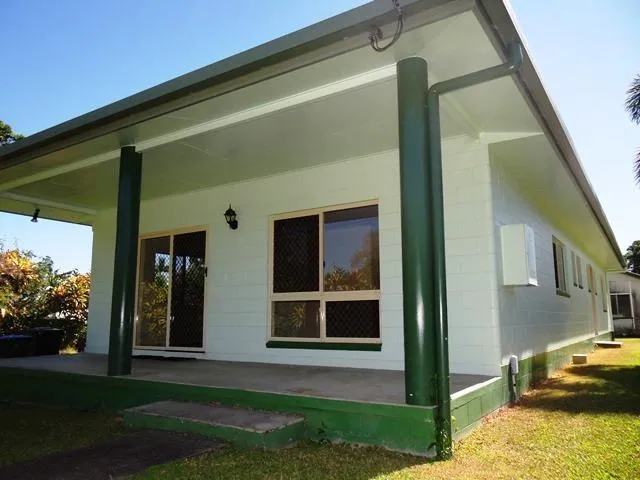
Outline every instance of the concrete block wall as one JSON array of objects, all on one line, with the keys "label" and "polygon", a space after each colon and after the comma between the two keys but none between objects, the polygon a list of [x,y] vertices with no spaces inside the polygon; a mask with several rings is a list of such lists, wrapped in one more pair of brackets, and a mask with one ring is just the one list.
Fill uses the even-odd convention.
[{"label": "concrete block wall", "polygon": [[[220,360],[403,369],[402,305],[402,287],[399,180],[397,152],[385,152],[379,154],[292,172],[147,201],[141,204],[140,235],[200,225],[208,230],[207,262],[209,274],[206,283],[205,318],[205,357]],[[265,345],[268,333],[268,275],[269,215],[349,203],[372,199],[379,200],[380,255],[381,291],[381,331],[383,350],[379,352],[267,349]],[[94,293],[90,305],[98,307],[90,311],[88,351],[106,351],[104,339],[107,335],[108,311],[104,308],[110,304],[112,269],[106,267],[113,259],[115,210],[102,211],[95,227],[96,254],[107,257],[94,260]],[[234,231],[229,229],[222,214],[230,203],[238,214],[239,228]]]},{"label": "concrete block wall", "polygon": [[[595,276],[597,329],[599,333],[611,331],[610,310],[603,312],[603,301],[608,302],[608,295],[603,295],[600,280],[606,274],[600,266],[565,235],[561,226],[552,224],[539,212],[534,203],[526,199],[520,188],[503,169],[493,163],[491,170],[494,210],[494,222],[497,258],[497,297],[500,311],[499,320],[501,363],[506,364],[511,353],[517,355],[522,359],[544,352],[558,349],[594,336],[595,330],[586,269],[589,264],[593,267]],[[535,248],[539,287],[506,287],[501,285],[501,275],[499,235],[499,226],[514,223],[526,223],[535,231]],[[565,244],[565,270],[567,274],[567,288],[571,297],[560,296],[556,293],[552,241],[554,236]],[[573,285],[571,251],[582,258],[582,273],[584,289]]]},{"label": "concrete block wall", "polygon": [[[143,202],[141,206],[140,234],[197,226],[208,228],[207,262],[209,269],[206,290],[205,358],[221,360],[338,366],[402,370],[404,366],[403,339],[402,270],[399,169],[397,149],[305,169]],[[344,204],[373,199],[379,200],[382,352],[267,349],[265,345],[268,333],[268,253],[269,215]],[[449,300],[451,370],[458,373],[499,374],[497,333],[495,329],[495,302],[487,300],[491,278],[495,277],[491,268],[493,256],[490,225],[491,207],[489,164],[487,146],[462,138],[445,141],[443,147],[444,162],[445,218]],[[115,235],[115,209],[99,212],[94,227],[93,283],[91,292],[87,352],[107,352]],[[230,202],[238,214],[239,228],[235,232],[229,229],[221,215]]]},{"label": "concrete block wall", "polygon": [[495,246],[492,224],[492,199],[489,154],[487,145],[465,137],[460,137],[447,143],[443,151],[444,158],[443,169],[445,216],[445,236],[449,330],[450,368],[452,372],[491,375],[500,375],[499,360],[499,336],[496,323],[498,305],[495,296]]}]

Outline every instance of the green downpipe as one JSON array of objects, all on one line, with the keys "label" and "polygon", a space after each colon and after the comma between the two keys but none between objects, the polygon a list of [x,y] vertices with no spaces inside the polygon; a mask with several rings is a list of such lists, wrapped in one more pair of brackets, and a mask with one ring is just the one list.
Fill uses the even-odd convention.
[{"label": "green downpipe", "polygon": [[436,416],[436,446],[438,458],[447,459],[452,456],[451,412],[449,378],[448,327],[446,288],[443,187],[440,116],[439,109],[439,95],[514,74],[523,62],[523,49],[519,43],[509,45],[506,63],[476,72],[434,84],[429,88],[427,96],[427,117],[428,169],[430,173],[429,187],[432,195],[430,217],[431,221],[433,276],[433,311],[435,316],[434,327],[436,350],[436,393],[438,410]]},{"label": "green downpipe", "polygon": [[131,360],[133,337],[133,323],[135,311],[135,288],[141,181],[142,155],[136,152],[135,147],[131,146],[121,147],[119,171],[117,210],[116,243],[115,250],[108,360],[108,376],[127,375],[131,373]]}]

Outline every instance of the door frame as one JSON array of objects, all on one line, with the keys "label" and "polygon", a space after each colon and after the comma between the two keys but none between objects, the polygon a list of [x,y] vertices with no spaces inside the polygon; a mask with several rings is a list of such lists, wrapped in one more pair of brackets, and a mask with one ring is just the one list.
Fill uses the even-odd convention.
[{"label": "door frame", "polygon": [[[209,228],[206,224],[197,226],[149,232],[139,236],[137,245],[136,262],[135,307],[133,335],[132,342],[133,350],[140,350],[166,352],[205,353],[207,350],[207,308],[208,304],[207,300],[208,292],[207,284],[208,280],[209,244],[210,239],[209,232]],[[170,320],[171,308],[171,294],[173,267],[173,243],[175,235],[190,233],[205,232],[205,267],[206,271],[203,288],[203,330],[202,347],[173,347],[169,346],[171,324]],[[140,269],[140,256],[142,242],[146,239],[155,238],[169,236],[170,245],[169,256],[170,256],[169,269],[169,292],[167,306],[167,326],[164,346],[144,346],[136,345],[138,322],[138,304]]]},{"label": "door frame", "polygon": [[597,297],[597,288],[595,280],[595,276],[592,264],[587,264],[588,287],[591,300],[592,319],[593,327],[594,332],[596,337],[598,334],[598,320]]}]

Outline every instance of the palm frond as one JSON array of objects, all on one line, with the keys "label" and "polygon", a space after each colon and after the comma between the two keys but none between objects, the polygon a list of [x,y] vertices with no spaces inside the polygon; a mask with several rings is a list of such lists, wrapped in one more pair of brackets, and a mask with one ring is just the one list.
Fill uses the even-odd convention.
[{"label": "palm frond", "polygon": [[634,176],[636,183],[640,185],[640,149],[636,154],[634,162],[634,166],[633,168],[634,172]]},{"label": "palm frond", "polygon": [[630,87],[627,91],[627,98],[625,104],[625,108],[629,114],[633,122],[640,124],[640,75],[636,75],[632,82]]}]

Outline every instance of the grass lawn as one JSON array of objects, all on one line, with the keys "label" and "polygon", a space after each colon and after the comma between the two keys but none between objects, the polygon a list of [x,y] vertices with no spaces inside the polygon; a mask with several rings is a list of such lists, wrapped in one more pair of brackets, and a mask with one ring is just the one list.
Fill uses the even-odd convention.
[{"label": "grass lawn", "polygon": [[[228,448],[223,451],[155,467],[134,476],[134,480],[153,479],[377,479],[634,479],[640,479],[640,339],[625,339],[623,349],[601,350],[589,356],[589,365],[568,368],[535,391],[525,396],[517,407],[504,409],[489,418],[467,438],[455,444],[455,457],[452,461],[432,463],[424,459],[373,448],[305,443],[294,448],[273,452]],[[0,465],[21,461],[38,455],[67,450],[109,439],[126,431],[119,419],[107,414],[79,412],[41,407],[0,404]]]},{"label": "grass lawn", "polygon": [[310,443],[278,452],[265,452],[234,449],[155,467],[135,476],[135,480],[164,478],[188,479],[448,479],[640,479],[640,339],[625,339],[623,349],[600,350],[589,356],[589,365],[569,367],[538,389],[525,396],[517,407],[504,409],[490,417],[468,437],[455,445],[455,457],[452,461],[434,463],[410,456],[397,454],[374,448],[361,448],[344,445],[319,445]]},{"label": "grass lawn", "polygon": [[109,439],[126,431],[121,419],[112,415],[96,413],[83,412],[61,409],[28,405],[15,405],[0,403],[0,466],[29,459],[38,456],[51,453],[65,451],[100,442]]}]

